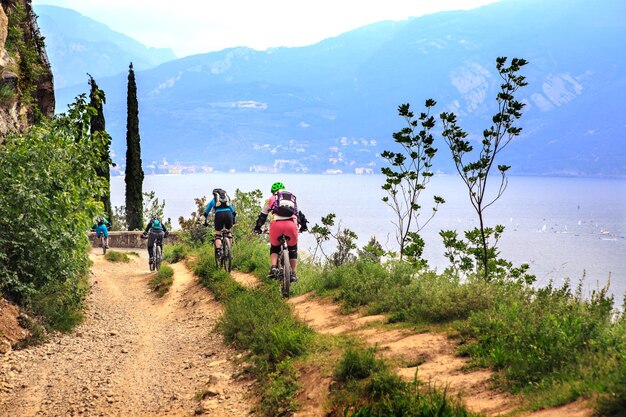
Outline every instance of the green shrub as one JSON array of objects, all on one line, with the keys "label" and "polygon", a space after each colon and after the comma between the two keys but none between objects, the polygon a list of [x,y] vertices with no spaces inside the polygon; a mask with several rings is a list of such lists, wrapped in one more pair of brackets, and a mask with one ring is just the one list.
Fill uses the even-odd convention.
[{"label": "green shrub", "polygon": [[278,364],[275,371],[268,374],[264,379],[263,384],[266,388],[264,390],[264,394],[261,399],[259,407],[262,415],[271,416],[284,416],[289,415],[298,409],[295,397],[300,386],[298,382],[296,370],[291,361],[286,360]]},{"label": "green shrub", "polygon": [[68,113],[42,125],[32,127],[25,136],[8,135],[0,149],[0,195],[11,196],[0,200],[0,292],[20,305],[32,307],[37,315],[49,315],[47,322],[65,328],[80,319],[80,309],[85,292],[80,290],[90,267],[88,254],[89,242],[86,231],[90,229],[93,219],[103,208],[97,199],[105,191],[105,182],[96,175],[93,163],[103,151],[103,139],[99,136],[92,137],[89,133],[89,114],[82,96],[74,103]]},{"label": "green shrub", "polygon": [[64,282],[50,282],[43,288],[33,294],[30,302],[31,308],[45,318],[45,323],[50,327],[62,331],[69,331],[83,319],[83,307],[84,299],[88,292],[88,287],[87,276],[83,275],[76,280],[68,280]]},{"label": "green shrub", "polygon": [[266,278],[270,267],[269,252],[269,245],[262,238],[256,237],[241,239],[235,239],[233,243],[233,267],[244,272],[250,273],[260,278]]},{"label": "green shrub", "polygon": [[186,258],[188,254],[188,247],[184,244],[180,242],[176,242],[178,243],[168,244],[163,246],[163,259],[170,263],[176,263]]},{"label": "green shrub", "polygon": [[375,372],[382,368],[382,362],[375,357],[375,348],[371,348],[367,349],[363,348],[351,348],[347,349],[339,363],[335,373],[335,378],[342,382],[346,382],[352,380],[359,380],[367,378]]},{"label": "green shrub", "polygon": [[131,260],[130,259],[127,253],[112,250],[108,250],[105,255],[105,259],[110,262],[119,263],[119,262],[123,263],[127,263]]},{"label": "green shrub", "polygon": [[226,300],[225,311],[221,324],[225,338],[240,348],[248,349],[254,354],[264,358],[271,363],[277,363],[288,358],[305,354],[312,340],[313,333],[308,327],[294,318],[288,305],[284,303],[278,291],[274,288],[265,287],[257,290],[247,290],[238,292]]},{"label": "green shrub", "polygon": [[505,287],[495,284],[491,284],[478,280],[462,283],[456,278],[447,274],[437,274],[433,272],[424,272],[417,276],[407,285],[386,288],[378,301],[372,305],[371,311],[390,313],[393,321],[404,321],[418,323],[439,323],[465,319],[473,312],[484,310],[494,303],[495,299],[501,291],[505,291]]},{"label": "green shrub", "polygon": [[162,264],[159,270],[154,277],[150,280],[149,285],[151,289],[157,293],[159,297],[164,296],[169,290],[173,283],[173,279],[174,271],[170,266],[166,264]]},{"label": "green shrub", "polygon": [[331,404],[336,411],[333,415],[358,416],[412,416],[421,417],[440,416],[461,417],[474,415],[463,408],[458,401],[448,397],[446,390],[441,390],[432,385],[424,386],[416,380],[411,383],[404,382],[383,359],[376,358],[374,349],[356,348],[350,347],[345,353],[338,365],[335,373],[339,385],[331,394],[332,399]]},{"label": "green shrub", "polygon": [[573,295],[568,284],[556,289],[551,285],[545,288],[535,290],[527,289],[508,294],[497,301],[491,308],[471,314],[467,323],[463,325],[463,331],[472,336],[475,340],[464,349],[479,362],[502,370],[514,388],[518,389],[564,377],[579,367],[581,359],[598,349],[602,349],[604,335],[611,322],[612,308],[612,299],[605,292],[595,293],[588,301],[582,298],[579,292]]}]

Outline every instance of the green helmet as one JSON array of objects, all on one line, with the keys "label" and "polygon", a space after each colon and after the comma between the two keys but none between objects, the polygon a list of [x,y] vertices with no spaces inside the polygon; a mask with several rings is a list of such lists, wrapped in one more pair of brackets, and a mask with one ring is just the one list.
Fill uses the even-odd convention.
[{"label": "green helmet", "polygon": [[285,188],[284,184],[281,182],[275,182],[271,187],[271,193],[273,194],[277,191]]}]

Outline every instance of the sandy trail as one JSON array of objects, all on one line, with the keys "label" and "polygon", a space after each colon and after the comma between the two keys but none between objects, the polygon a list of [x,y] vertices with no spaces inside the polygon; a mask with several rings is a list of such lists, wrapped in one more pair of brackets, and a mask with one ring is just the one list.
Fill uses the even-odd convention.
[{"label": "sandy trail", "polygon": [[132,256],[129,264],[115,264],[108,262],[94,250],[91,256],[94,263],[85,321],[70,334],[55,336],[46,344],[20,351],[14,351],[0,358],[0,415],[13,416],[43,415],[142,416],[172,415],[181,416],[207,413],[213,416],[239,416],[248,414],[253,406],[250,394],[253,383],[238,376],[242,365],[237,365],[237,354],[225,345],[221,336],[212,330],[221,313],[221,307],[182,264],[174,265],[174,284],[166,296],[159,298],[149,290],[147,284],[151,277],[143,250],[140,257]]}]

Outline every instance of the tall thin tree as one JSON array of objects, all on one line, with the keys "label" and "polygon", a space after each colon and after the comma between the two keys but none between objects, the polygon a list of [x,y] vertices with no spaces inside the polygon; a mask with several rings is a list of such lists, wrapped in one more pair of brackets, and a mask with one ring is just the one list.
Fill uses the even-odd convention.
[{"label": "tall thin tree", "polygon": [[127,144],[126,159],[125,178],[126,192],[125,197],[126,217],[128,230],[137,230],[143,228],[143,202],[142,187],[144,175],[142,168],[140,144],[139,123],[139,117],[136,82],[132,62],[129,67],[127,97],[127,133],[126,140]]},{"label": "tall thin tree", "polygon": [[103,203],[106,217],[111,223],[113,218],[110,197],[110,168],[111,162],[110,152],[111,138],[105,130],[105,119],[103,111],[103,106],[106,102],[106,97],[104,91],[100,90],[96,82],[92,76],[88,74],[89,78],[90,92],[90,102],[89,106],[95,110],[95,114],[92,115],[90,123],[90,132],[92,136],[101,135],[102,145],[100,160],[96,161],[96,165],[95,169],[97,175],[106,181],[105,188],[99,200]]},{"label": "tall thin tree", "polygon": [[[498,112],[492,117],[493,124],[483,131],[483,137],[475,160],[471,161],[464,160],[475,148],[467,138],[468,134],[458,125],[455,113],[444,112],[440,116],[444,128],[442,134],[451,152],[457,171],[467,188],[471,204],[478,216],[479,227],[467,233],[466,237],[471,241],[478,243],[476,249],[472,251],[475,255],[485,281],[489,281],[495,268],[496,245],[490,246],[489,240],[493,237],[497,241],[505,227],[500,225],[495,228],[488,228],[485,223],[484,212],[502,196],[508,184],[506,173],[511,166],[505,165],[495,165],[496,158],[509,143],[521,133],[521,128],[514,125],[521,116],[525,104],[515,98],[514,94],[522,87],[527,85],[525,77],[517,74],[527,63],[526,59],[513,58],[507,67],[507,57],[497,57],[496,68],[503,82],[497,95]],[[491,170],[496,166],[500,176],[500,183],[495,195],[488,195],[486,191]],[[453,234],[448,234],[449,243],[456,240]]]}]

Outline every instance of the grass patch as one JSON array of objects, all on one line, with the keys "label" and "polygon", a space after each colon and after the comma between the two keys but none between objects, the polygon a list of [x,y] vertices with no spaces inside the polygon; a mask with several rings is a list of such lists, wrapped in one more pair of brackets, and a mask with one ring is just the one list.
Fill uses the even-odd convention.
[{"label": "grass patch", "polygon": [[14,347],[16,349],[23,349],[32,346],[38,345],[46,342],[47,334],[44,326],[39,323],[26,315],[20,314],[18,317],[18,321],[19,325],[29,331],[29,336],[19,341]]},{"label": "grass patch", "polygon": [[117,263],[121,262],[123,263],[127,263],[131,260],[130,259],[127,253],[112,250],[108,250],[105,255],[105,259],[110,262],[114,262]]},{"label": "grass patch", "polygon": [[377,358],[375,349],[362,346],[352,346],[346,350],[335,371],[335,376],[338,382],[338,386],[332,393],[332,410],[331,415],[339,415],[359,417],[381,416],[447,416],[454,417],[479,416],[465,410],[457,400],[448,396],[446,390],[437,389],[434,385],[420,383],[416,380],[411,383],[404,382],[399,377],[384,360]]},{"label": "grass patch", "polygon": [[176,263],[187,258],[189,250],[188,246],[180,242],[176,242],[178,243],[168,244],[163,246],[163,259],[170,263]]},{"label": "grass patch", "polygon": [[169,290],[173,283],[173,279],[174,271],[170,266],[166,264],[162,264],[159,270],[151,280],[150,279],[149,285],[152,290],[156,292],[159,297],[163,297]]},{"label": "grass patch", "polygon": [[70,331],[74,326],[82,321],[84,317],[83,313],[84,301],[89,289],[88,279],[86,275],[73,277],[63,282],[50,282],[37,293],[33,295],[31,302],[31,310],[39,317],[44,317],[44,324],[48,329],[57,330],[65,332]]}]

